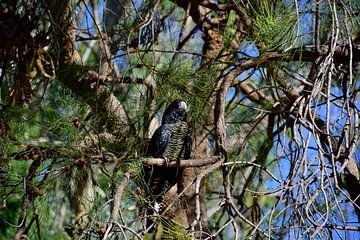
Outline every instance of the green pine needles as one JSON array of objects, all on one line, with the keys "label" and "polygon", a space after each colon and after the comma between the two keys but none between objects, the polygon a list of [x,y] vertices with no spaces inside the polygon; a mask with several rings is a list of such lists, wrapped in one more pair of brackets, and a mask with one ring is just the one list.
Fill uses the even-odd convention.
[{"label": "green pine needles", "polygon": [[288,5],[282,1],[264,0],[258,0],[249,2],[251,10],[252,8],[252,13],[251,17],[253,22],[255,42],[259,49],[263,51],[282,50],[291,45],[295,38],[296,32],[295,28],[296,24],[296,13],[294,10],[292,5]]},{"label": "green pine needles", "polygon": [[213,91],[216,85],[216,74],[218,74],[214,68],[196,69],[191,61],[181,63],[177,63],[169,66],[165,66],[157,73],[157,87],[158,93],[157,98],[158,102],[163,101],[169,103],[178,98],[186,100],[189,104],[189,110],[188,114],[191,120],[200,123],[204,123],[208,115],[207,111],[205,110],[209,102],[209,99],[213,97]]}]

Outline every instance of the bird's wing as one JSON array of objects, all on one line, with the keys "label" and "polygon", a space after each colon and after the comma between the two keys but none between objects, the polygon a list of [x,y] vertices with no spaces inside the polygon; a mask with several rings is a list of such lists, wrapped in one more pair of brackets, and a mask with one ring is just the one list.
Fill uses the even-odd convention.
[{"label": "bird's wing", "polygon": [[148,148],[147,154],[153,157],[162,157],[162,155],[166,147],[170,140],[172,134],[171,130],[167,124],[160,126],[154,133],[150,141]]}]

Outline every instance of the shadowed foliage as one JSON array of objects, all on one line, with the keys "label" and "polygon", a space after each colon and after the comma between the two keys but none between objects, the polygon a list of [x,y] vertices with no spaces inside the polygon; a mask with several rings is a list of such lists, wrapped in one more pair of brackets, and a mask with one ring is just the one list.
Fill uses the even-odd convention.
[{"label": "shadowed foliage", "polygon": [[[228,0],[174,1],[84,0],[80,1],[58,0],[2,0],[0,7],[0,239],[292,239],[358,239],[360,234],[359,119],[360,4],[356,1],[337,0],[321,1]],[[147,151],[153,147],[152,137],[156,138],[166,109],[177,98],[187,102],[187,116],[181,126],[192,136],[187,136],[190,156],[183,156],[167,163],[164,154],[153,154]],[[161,194],[161,212],[154,209],[156,196],[151,195],[151,182],[144,173],[143,168],[166,171],[160,182],[173,175],[175,180]]]}]

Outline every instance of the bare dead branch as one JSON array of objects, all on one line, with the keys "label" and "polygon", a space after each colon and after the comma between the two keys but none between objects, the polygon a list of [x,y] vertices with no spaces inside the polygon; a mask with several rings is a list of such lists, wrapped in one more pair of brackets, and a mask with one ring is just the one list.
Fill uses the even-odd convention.
[{"label": "bare dead branch", "polygon": [[123,177],[120,183],[118,184],[116,188],[116,192],[114,196],[113,206],[111,216],[107,224],[107,228],[104,235],[102,239],[104,240],[107,239],[108,235],[112,228],[114,223],[118,217],[120,209],[120,206],[122,194],[129,180],[130,176],[130,172],[126,172]]}]

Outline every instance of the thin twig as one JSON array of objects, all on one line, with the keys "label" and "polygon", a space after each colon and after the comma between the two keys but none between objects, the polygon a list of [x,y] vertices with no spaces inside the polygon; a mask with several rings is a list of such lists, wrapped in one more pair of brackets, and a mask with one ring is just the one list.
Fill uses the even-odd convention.
[{"label": "thin twig", "polygon": [[104,240],[107,239],[108,235],[111,230],[113,226],[113,224],[118,217],[119,215],[120,206],[122,194],[125,188],[126,187],[130,177],[130,172],[126,172],[123,177],[121,181],[117,186],[115,196],[114,194],[114,199],[112,213],[107,225],[107,228],[104,235],[102,239]]}]

